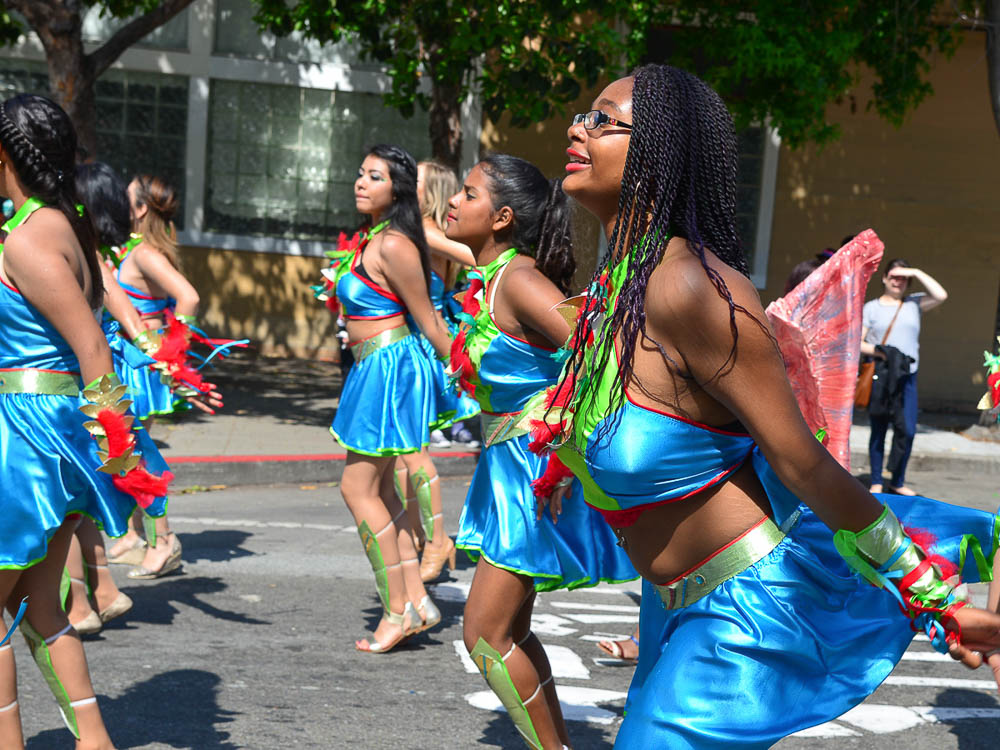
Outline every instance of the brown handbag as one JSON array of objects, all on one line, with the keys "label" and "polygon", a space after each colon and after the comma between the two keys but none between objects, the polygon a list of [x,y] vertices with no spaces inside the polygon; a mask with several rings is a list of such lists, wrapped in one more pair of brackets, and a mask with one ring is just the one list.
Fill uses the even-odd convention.
[{"label": "brown handbag", "polygon": [[[870,403],[874,377],[875,363],[873,359],[861,362],[856,387],[854,402],[855,408],[867,408]],[[901,309],[904,301],[900,300],[898,307],[882,340],[879,346],[884,346]]]}]

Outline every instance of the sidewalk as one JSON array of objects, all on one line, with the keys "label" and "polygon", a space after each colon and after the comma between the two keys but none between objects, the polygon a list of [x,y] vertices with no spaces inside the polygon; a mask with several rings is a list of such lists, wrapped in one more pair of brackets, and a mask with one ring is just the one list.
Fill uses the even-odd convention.
[{"label": "sidewalk", "polygon": [[[338,401],[342,379],[337,364],[304,360],[264,358],[238,353],[205,375],[222,390],[226,404],[215,417],[193,410],[175,419],[156,423],[150,431],[175,473],[175,487],[285,483],[318,483],[339,481],[346,454],[328,432]],[[973,423],[974,417],[926,414],[922,416],[911,462],[913,468],[1000,474],[1000,442],[974,441],[960,435],[956,431]],[[431,451],[440,474],[444,476],[472,475],[479,451],[458,447]],[[863,414],[851,431],[852,472],[867,473],[867,447],[869,430]],[[478,434],[478,424],[467,425]]]}]

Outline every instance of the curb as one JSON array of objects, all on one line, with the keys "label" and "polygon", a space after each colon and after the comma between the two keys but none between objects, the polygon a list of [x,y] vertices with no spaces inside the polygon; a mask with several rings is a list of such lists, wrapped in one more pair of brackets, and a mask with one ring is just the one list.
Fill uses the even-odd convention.
[{"label": "curb", "polygon": [[[339,482],[345,465],[346,453],[330,454],[229,456],[164,456],[174,474],[173,487],[179,489],[217,485],[231,486]],[[430,452],[439,475],[447,477],[470,475],[474,472],[479,454],[479,450],[464,452]]]},{"label": "curb", "polygon": [[[969,454],[925,453],[921,454],[913,453],[909,460],[908,469],[913,469],[927,471],[946,471],[960,474],[973,472],[990,475],[1000,475],[1000,456],[989,456]],[[869,472],[870,468],[866,446],[864,452],[852,450],[851,455],[851,472],[855,474]]]}]

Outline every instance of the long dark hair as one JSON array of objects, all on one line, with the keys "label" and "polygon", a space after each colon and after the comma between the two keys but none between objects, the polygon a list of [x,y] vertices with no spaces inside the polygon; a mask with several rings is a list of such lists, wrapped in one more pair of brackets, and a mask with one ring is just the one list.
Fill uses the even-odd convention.
[{"label": "long dark hair", "polygon": [[76,187],[78,195],[92,221],[96,231],[99,244],[110,247],[123,245],[129,240],[131,229],[131,213],[126,184],[118,174],[107,164],[100,162],[79,164],[76,168]]},{"label": "long dark hair", "polygon": [[5,100],[0,107],[0,142],[22,184],[30,195],[61,211],[70,224],[81,247],[90,273],[92,290],[89,302],[93,308],[98,307],[103,297],[103,285],[98,256],[96,231],[86,211],[82,217],[77,210],[78,198],[74,176],[75,161],[77,150],[77,136],[69,116],[54,102],[47,98],[31,94],[21,94]]},{"label": "long dark hair", "polygon": [[365,156],[374,156],[388,163],[392,190],[392,204],[382,217],[383,221],[389,221],[389,228],[394,229],[409,238],[417,247],[426,284],[429,290],[430,268],[429,250],[423,228],[422,215],[417,195],[417,162],[411,154],[401,147],[390,144],[377,144],[367,149]]},{"label": "long dark hair", "polygon": [[[620,366],[611,401],[613,411],[624,402],[624,385],[631,380],[637,341],[651,342],[680,374],[690,377],[645,330],[645,296],[650,275],[662,259],[670,237],[684,238],[691,253],[697,257],[720,297],[728,302],[733,343],[728,358],[716,374],[720,374],[735,357],[738,334],[736,313],[750,314],[746,308],[736,303],[721,274],[708,263],[708,250],[732,268],[749,277],[748,265],[740,242],[735,219],[735,195],[738,149],[731,116],[717,93],[695,75],[670,66],[650,64],[633,72],[632,131],[624,168],[616,223],[610,238],[608,254],[594,275],[597,282],[611,263],[627,263],[624,279],[618,288],[617,302],[597,336],[602,342],[621,341]],[[596,390],[601,378],[582,378],[586,365],[586,346],[601,315],[580,315],[567,375],[578,378],[582,390]],[[610,344],[593,348],[590,364],[596,373],[602,371],[613,348]]]},{"label": "long dark hair", "polygon": [[570,285],[576,268],[571,235],[571,206],[559,180],[548,180],[536,166],[523,159],[506,154],[490,154],[480,161],[479,165],[489,180],[489,189],[495,210],[507,205],[514,214],[511,231],[511,245],[521,253],[534,258],[536,267],[565,294],[570,293]]}]

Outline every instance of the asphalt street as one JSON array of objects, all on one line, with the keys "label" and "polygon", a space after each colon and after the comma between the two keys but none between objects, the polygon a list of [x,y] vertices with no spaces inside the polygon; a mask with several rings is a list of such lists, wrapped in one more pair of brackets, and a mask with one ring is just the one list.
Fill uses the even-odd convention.
[{"label": "asphalt street", "polygon": [[[155,581],[132,582],[116,567],[118,583],[136,601],[134,610],[85,643],[104,717],[118,748],[274,749],[279,748],[517,748],[524,747],[461,646],[461,615],[473,568],[460,554],[458,569],[431,589],[445,616],[442,625],[389,654],[376,656],[355,652],[353,642],[375,626],[380,613],[370,570],[338,488],[325,485],[227,488],[174,496],[171,502],[171,519],[184,545],[184,572]],[[840,719],[778,744],[784,750],[880,748],[915,750],[975,750],[1000,747],[1000,701],[987,671],[972,672],[934,653],[926,641],[916,640],[890,679],[860,708]],[[611,747],[633,669],[607,663],[594,645],[600,637],[629,634],[638,613],[638,584],[540,595],[533,627],[550,653],[576,750]],[[72,740],[22,641],[14,643],[20,670],[20,702],[29,750],[72,748]],[[914,471],[909,480],[927,494],[993,511],[1000,501],[996,477]],[[468,478],[444,479],[447,529],[454,534]]]}]

